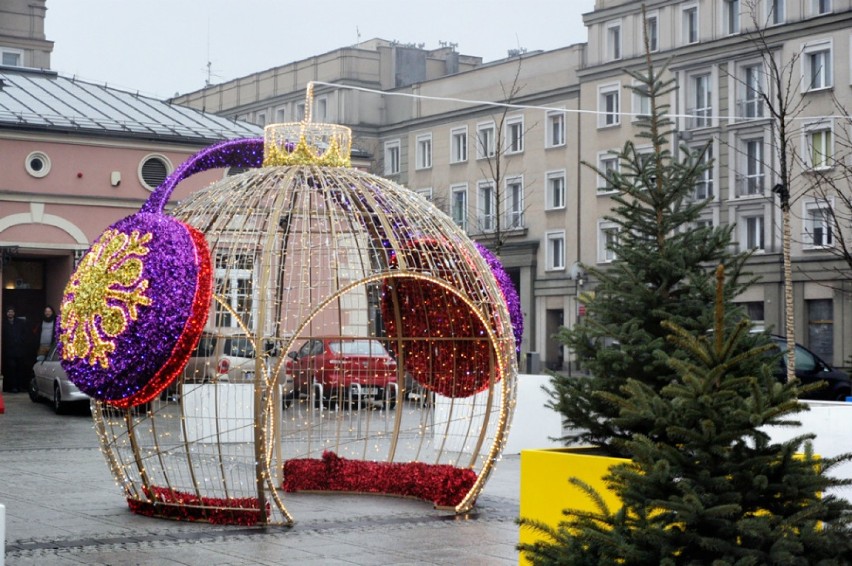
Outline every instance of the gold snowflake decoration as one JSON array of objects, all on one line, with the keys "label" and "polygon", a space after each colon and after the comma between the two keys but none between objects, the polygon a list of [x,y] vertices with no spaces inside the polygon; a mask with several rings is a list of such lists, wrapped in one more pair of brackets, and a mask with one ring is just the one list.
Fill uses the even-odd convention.
[{"label": "gold snowflake decoration", "polygon": [[109,364],[109,356],[115,349],[115,343],[108,339],[117,337],[127,328],[128,320],[136,320],[138,316],[138,307],[150,305],[152,300],[145,295],[149,284],[148,279],[142,279],[143,263],[140,257],[147,255],[150,249],[145,245],[153,238],[151,233],[140,235],[135,229],[130,235],[114,230],[108,230],[84,257],[65,289],[65,296],[61,309],[61,341],[63,348],[63,358],[67,360],[78,358],[86,359],[91,366],[99,363],[105,369]]}]

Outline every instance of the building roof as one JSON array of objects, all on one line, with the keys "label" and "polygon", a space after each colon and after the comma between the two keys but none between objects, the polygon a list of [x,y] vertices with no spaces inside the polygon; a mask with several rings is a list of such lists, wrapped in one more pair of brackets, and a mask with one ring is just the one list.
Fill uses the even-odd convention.
[{"label": "building roof", "polygon": [[230,120],[222,117],[106,86],[64,77],[50,71],[0,66],[0,129],[42,130],[104,135],[115,135],[123,137],[206,143],[218,140],[261,136],[263,131],[260,127],[244,122]]}]

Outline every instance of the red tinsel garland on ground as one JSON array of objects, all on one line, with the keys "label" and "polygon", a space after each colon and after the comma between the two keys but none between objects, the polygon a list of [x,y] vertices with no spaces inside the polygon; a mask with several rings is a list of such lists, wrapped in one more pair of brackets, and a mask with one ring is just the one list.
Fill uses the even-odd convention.
[{"label": "red tinsel garland on ground", "polygon": [[[145,495],[154,501],[146,501],[128,498],[127,502],[131,511],[140,515],[188,521],[208,522],[212,524],[227,524],[249,526],[254,526],[261,520],[258,498],[219,498],[201,497],[167,488],[153,486],[143,488]],[[266,504],[266,517],[270,512],[270,504]]]},{"label": "red tinsel garland on ground", "polygon": [[282,488],[285,492],[308,491],[339,491],[363,493],[377,493],[417,498],[432,502],[437,506],[452,507],[458,504],[471,489],[477,478],[474,470],[446,465],[427,464],[418,462],[400,463],[362,461],[342,458],[330,451],[325,451],[321,459],[292,459],[284,462]]}]

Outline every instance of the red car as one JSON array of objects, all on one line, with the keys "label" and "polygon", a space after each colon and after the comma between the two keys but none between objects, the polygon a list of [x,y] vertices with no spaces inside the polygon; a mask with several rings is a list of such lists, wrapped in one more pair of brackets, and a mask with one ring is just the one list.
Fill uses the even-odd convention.
[{"label": "red car", "polygon": [[[314,384],[322,385],[322,399],[331,407],[357,397],[359,385],[362,398],[385,402],[388,409],[395,408],[396,401],[397,363],[378,340],[359,337],[311,337],[296,350],[289,352],[285,372],[293,377],[295,394],[308,397]],[[314,393],[318,394],[319,388],[315,388]]]}]

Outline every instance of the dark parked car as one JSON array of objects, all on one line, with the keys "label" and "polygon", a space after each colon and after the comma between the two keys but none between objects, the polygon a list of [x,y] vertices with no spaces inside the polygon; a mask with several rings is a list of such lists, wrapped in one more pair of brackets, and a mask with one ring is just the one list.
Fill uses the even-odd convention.
[{"label": "dark parked car", "polygon": [[[852,382],[845,372],[833,368],[808,349],[796,343],[795,350],[795,373],[798,379],[804,384],[809,384],[820,381],[825,382],[825,386],[819,389],[802,395],[801,397],[808,399],[845,401],[846,397],[852,395]],[[787,358],[785,354],[779,361],[775,374],[781,380],[786,379],[786,364]],[[781,352],[786,353],[787,349],[786,339],[781,336],[771,334],[771,338]]]},{"label": "dark parked car", "polygon": [[294,389],[301,396],[308,395],[315,384],[322,385],[323,400],[331,406],[335,405],[338,399],[345,401],[359,392],[363,398],[386,402],[388,409],[396,405],[396,388],[392,385],[397,383],[397,365],[379,340],[356,337],[319,337],[307,340],[298,349],[287,353],[286,372],[293,377]]}]

